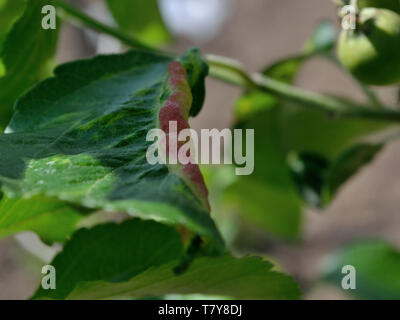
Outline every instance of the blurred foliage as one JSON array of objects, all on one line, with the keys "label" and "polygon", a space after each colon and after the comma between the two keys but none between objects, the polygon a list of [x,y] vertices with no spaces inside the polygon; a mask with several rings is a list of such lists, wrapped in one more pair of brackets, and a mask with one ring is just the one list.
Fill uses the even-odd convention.
[{"label": "blurred foliage", "polygon": [[309,206],[321,208],[328,204],[333,198],[335,194],[346,181],[356,174],[359,169],[366,164],[368,164],[381,149],[383,144],[363,144],[359,143],[351,147],[338,157],[331,161],[319,154],[315,153],[297,153],[293,152],[288,158],[288,163],[291,169],[293,178],[299,193]]},{"label": "blurred foliage", "polygon": [[55,242],[64,242],[75,231],[78,223],[81,220],[83,211],[59,200],[43,197],[34,197],[30,199],[13,199],[3,196],[0,202],[0,239],[23,231],[33,231],[40,237],[42,241],[48,244]]},{"label": "blurred foliage", "polygon": [[158,0],[107,0],[107,4],[113,16],[122,30],[134,36],[143,43],[150,45],[161,45],[167,43],[172,39],[166,27],[165,26],[158,7]]},{"label": "blurred foliage", "polygon": [[[41,10],[44,5],[52,4],[52,0],[46,1],[44,0],[26,1],[26,8],[23,15],[20,18],[13,26],[5,38],[3,48],[0,47],[0,58],[2,69],[0,80],[0,129],[2,129],[7,125],[12,113],[12,108],[17,98],[22,94],[36,82],[49,75],[49,64],[55,52],[58,38],[58,33],[59,27],[55,30],[45,30],[40,27],[43,16]],[[13,22],[14,17],[8,19]],[[18,9],[12,12],[19,12]]]},{"label": "blurred foliage", "polygon": [[331,59],[332,57],[332,50],[334,47],[337,35],[337,31],[330,21],[321,21],[316,27],[311,37],[307,40],[301,53],[294,56],[285,58],[265,67],[262,73],[277,80],[287,83],[293,83],[297,74],[304,63],[309,59],[319,56]]},{"label": "blurred foliage", "polygon": [[[342,185],[364,165],[369,162],[382,146],[360,144],[359,140],[366,135],[384,129],[387,125],[378,122],[330,117],[321,111],[302,107],[296,103],[267,92],[251,91],[244,93],[238,98],[234,109],[236,121],[235,128],[255,130],[255,172],[250,176],[241,176],[225,189],[224,201],[239,211],[243,220],[262,228],[271,234],[289,240],[298,238],[301,226],[301,214],[304,204],[320,208],[328,204]],[[288,83],[293,83],[300,69],[307,60],[316,57],[323,57],[332,61],[331,51],[337,38],[334,26],[328,22],[322,21],[316,28],[312,36],[306,43],[304,51],[299,55],[283,59],[264,68],[263,75]]]},{"label": "blurred foliage", "polygon": [[332,50],[334,48],[336,40],[338,33],[336,28],[331,21],[321,20],[315,28],[313,33],[309,40],[304,44],[304,50],[305,54],[312,56],[312,55],[319,54],[328,56],[331,56]]},{"label": "blurred foliage", "polygon": [[289,239],[296,239],[299,234],[301,215],[301,203],[292,187],[289,169],[285,163],[285,156],[282,151],[279,136],[280,129],[279,124],[276,120],[276,116],[280,113],[280,108],[276,105],[263,106],[268,110],[263,111],[236,124],[235,128],[244,129],[255,129],[254,156],[255,169],[251,176],[239,176],[235,183],[227,188],[225,198],[228,202],[236,206],[242,213],[243,220],[249,220],[274,235]]},{"label": "blurred foliage", "polygon": [[385,242],[377,240],[367,240],[347,245],[331,255],[325,260],[322,266],[322,279],[331,283],[341,288],[342,279],[346,275],[342,273],[342,268],[347,265],[353,266],[356,271],[356,289],[352,290],[347,290],[347,293],[351,294],[360,299],[400,299],[400,252],[389,244]]},{"label": "blurred foliage", "polygon": [[6,33],[8,32],[12,25],[18,18],[22,13],[24,9],[24,4],[25,4],[24,0],[0,0],[0,50],[1,52],[2,45],[5,38]]}]

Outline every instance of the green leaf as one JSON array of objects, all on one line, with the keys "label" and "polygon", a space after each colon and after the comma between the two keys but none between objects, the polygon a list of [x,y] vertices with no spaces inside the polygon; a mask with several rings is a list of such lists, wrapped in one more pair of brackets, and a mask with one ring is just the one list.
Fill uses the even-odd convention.
[{"label": "green leaf", "polygon": [[382,148],[384,144],[373,144],[362,143],[352,146],[332,161],[329,160],[317,153],[292,153],[288,158],[288,164],[291,169],[293,178],[296,184],[298,191],[306,203],[314,207],[321,208],[329,204],[341,186],[345,183],[361,169],[365,165],[372,161],[375,156]]},{"label": "green leaf", "polygon": [[134,219],[120,225],[110,224],[96,227],[90,230],[79,230],[52,263],[57,272],[57,289],[53,290],[39,289],[33,298],[38,299],[48,298],[59,299],[97,299],[129,297],[133,298],[158,297],[170,294],[201,294],[233,297],[239,299],[296,299],[300,297],[299,288],[290,277],[272,270],[273,265],[258,258],[248,258],[236,259],[230,256],[216,257],[201,257],[195,260],[184,273],[176,274],[174,270],[183,254],[182,246],[178,233],[169,227],[152,222],[146,222]]},{"label": "green leaf", "polygon": [[53,57],[56,47],[58,36],[59,24],[56,30],[44,30],[40,24],[44,15],[41,12],[43,6],[52,4],[52,0],[35,0],[26,2],[26,8],[24,13],[19,20],[15,23],[5,39],[3,47],[0,46],[0,55],[5,73],[0,79],[0,127],[4,127],[8,122],[12,112],[12,108],[17,98],[32,85],[39,80],[48,66],[49,61]]},{"label": "green leaf", "polygon": [[324,192],[325,201],[329,201],[338,190],[343,183],[344,183],[360,170],[365,165],[371,162],[374,158],[381,150],[383,148],[383,144],[370,144],[365,143],[361,144],[358,144],[351,147],[342,154],[332,163],[329,171],[327,174],[327,180]]},{"label": "green leaf", "polygon": [[[241,177],[226,190],[226,202],[236,206],[244,219],[247,219],[272,234],[288,239],[297,239],[300,230],[302,205],[296,194],[297,192],[310,205],[320,207],[327,204],[332,199],[338,188],[342,184],[370,159],[348,160],[353,162],[352,168],[347,168],[348,174],[333,172],[329,179],[333,182],[340,176],[340,183],[336,182],[336,187],[332,189],[330,182],[326,182],[327,166],[354,144],[357,139],[364,135],[386,127],[382,124],[364,120],[332,119],[322,112],[308,109],[300,105],[286,101],[270,94],[249,92],[241,96],[236,103],[235,112],[238,128],[255,128],[255,171],[251,177]],[[306,56],[299,56],[291,59],[283,60],[266,69],[264,73],[281,81],[292,82]],[[290,154],[317,156],[306,163],[303,158],[301,162],[302,167],[292,167],[300,162],[286,163]],[[337,166],[337,170],[343,169],[347,165],[343,162]]]},{"label": "green leaf", "polygon": [[[245,92],[238,100],[235,107],[236,127],[255,129],[255,171],[251,178],[240,178],[237,182],[226,189],[227,201],[239,207],[243,217],[251,220],[271,233],[286,238],[293,239],[298,235],[301,221],[301,203],[296,195],[297,192],[307,203],[318,207],[328,203],[340,186],[364,164],[371,160],[366,156],[362,159],[347,159],[354,164],[341,162],[329,178],[332,182],[339,178],[334,189],[329,188],[331,182],[326,182],[327,167],[362,136],[382,129],[386,126],[372,121],[343,119],[334,119],[319,111],[308,108],[268,93]],[[336,35],[335,27],[330,22],[322,22],[317,27],[302,53],[281,60],[265,68],[262,74],[284,82],[293,83],[302,65],[309,59],[318,55],[330,58]]]},{"label": "green leaf", "polygon": [[[350,146],[358,138],[363,135],[385,128],[386,125],[374,121],[347,119],[332,119],[322,112],[305,108],[298,104],[286,101],[282,98],[279,105],[281,112],[276,115],[279,126],[281,146],[285,154],[294,151],[313,153],[320,153],[324,158],[333,159]],[[263,74],[272,78],[289,83],[293,83],[297,74],[304,63],[309,59],[321,54],[328,57],[332,50],[336,41],[337,31],[334,25],[328,21],[321,21],[316,27],[311,37],[306,43],[304,52],[296,56],[283,59],[267,67],[263,70]],[[247,110],[252,110],[256,111],[260,108],[257,102],[253,100],[252,107],[248,106]]]},{"label": "green leaf", "polygon": [[[260,99],[258,94],[249,93],[237,102],[237,110],[241,110],[241,118],[246,119],[236,124],[236,129],[255,129],[254,154],[255,169],[251,176],[238,176],[236,181],[225,190],[225,202],[239,209],[243,219],[255,224],[276,236],[291,240],[295,239],[299,236],[301,216],[301,201],[297,196],[292,183],[289,169],[285,162],[285,156],[281,149],[280,128],[276,118],[280,111],[279,106],[276,99]],[[243,112],[250,108],[242,103],[255,106],[253,112]]]},{"label": "green leaf", "polygon": [[110,223],[96,226],[91,229],[82,229],[77,231],[65,245],[63,251],[50,263],[56,268],[57,282],[57,289],[49,291],[40,287],[33,297],[35,299],[47,297],[47,298],[62,299],[66,298],[80,282],[102,280],[114,283],[122,283],[152,267],[156,267],[174,260],[180,259],[183,255],[183,247],[179,233],[173,228],[155,222],[136,219],[131,219],[119,224]]},{"label": "green leaf", "polygon": [[301,54],[296,56],[285,58],[274,63],[266,67],[262,72],[265,75],[280,81],[287,83],[293,83],[303,63],[308,59],[308,55]]},{"label": "green leaf", "polygon": [[271,94],[267,94],[257,91],[249,92],[242,95],[236,100],[234,113],[237,122],[241,123],[251,119],[255,115],[267,110],[272,107],[276,106],[279,101],[277,97]]},{"label": "green leaf", "polygon": [[195,260],[186,272],[181,275],[177,275],[173,272],[174,262],[148,270],[124,283],[108,283],[101,281],[90,283],[82,283],[69,295],[67,299],[102,299],[109,296],[150,297],[157,297],[169,294],[191,294],[195,293],[214,296],[226,296],[235,299],[257,300],[282,299],[288,300],[299,299],[301,295],[298,285],[290,277],[271,270],[273,266],[269,263],[263,261],[259,258],[245,258],[237,259],[227,256],[219,258],[209,258],[205,257]]},{"label": "green leaf", "polygon": [[301,223],[301,203],[293,189],[288,186],[288,188],[281,188],[267,182],[263,183],[254,179],[242,177],[225,189],[224,200],[233,210],[240,210],[241,215],[243,220],[251,223],[273,235],[288,240],[296,240],[299,235]]},{"label": "green leaf", "polygon": [[23,231],[32,231],[37,233],[43,241],[47,243],[58,242],[63,242],[75,231],[77,224],[82,219],[82,214],[78,209],[71,206],[58,200],[41,197],[35,197],[31,199],[11,199],[4,196],[0,202],[0,238],[5,237]]},{"label": "green leaf", "polygon": [[24,4],[25,4],[24,0],[1,0],[0,3],[0,52],[1,50],[5,35],[9,30],[12,25],[15,21],[22,13],[24,8]]},{"label": "green leaf", "polygon": [[200,51],[196,48],[190,48],[180,60],[187,72],[188,80],[193,96],[193,100],[192,105],[190,111],[190,116],[195,117],[200,112],[204,102],[205,96],[205,78],[208,76],[209,68],[207,64],[201,57]]},{"label": "green leaf", "polygon": [[330,53],[333,49],[335,45],[338,34],[337,28],[335,26],[332,22],[327,20],[323,20],[317,24],[311,37],[306,43],[304,49],[305,53],[310,56],[320,54],[329,56]]},{"label": "green leaf", "polygon": [[[276,121],[280,122],[279,126],[281,146],[286,155],[292,151],[312,153],[318,153],[322,156],[332,160],[352,145],[356,139],[365,134],[384,129],[387,125],[372,121],[348,119],[332,119],[322,112],[310,109],[281,99],[280,104],[281,111],[276,117]],[[304,63],[309,59],[319,55],[326,57],[331,58],[330,54],[336,42],[337,31],[334,25],[328,21],[321,21],[316,27],[311,37],[305,44],[304,52],[296,56],[283,59],[265,68],[263,74],[272,78],[289,83],[293,83],[297,74]],[[247,107],[249,109],[259,110],[257,103],[253,102],[253,107]]]},{"label": "green leaf", "polygon": [[[333,119],[318,111],[308,110],[297,104],[281,101],[276,97],[266,94],[249,92],[240,97],[236,106],[237,128],[255,128],[255,170],[251,177],[240,177],[235,184],[226,189],[226,201],[238,207],[243,217],[275,235],[289,239],[297,238],[301,224],[301,202],[296,195],[297,192],[310,206],[321,207],[327,205],[339,188],[380,150],[372,145],[370,154],[365,148],[361,148],[346,159],[340,160],[346,150],[355,146],[359,138],[385,127],[384,125],[370,121],[345,119]],[[332,165],[332,172],[328,178],[328,166]]]},{"label": "green leaf", "polygon": [[323,207],[329,204],[340,187],[366,164],[370,162],[380,150],[382,146],[365,144],[358,142],[362,137],[384,128],[384,125],[370,121],[365,121],[345,119],[330,119],[319,112],[302,110],[294,110],[294,106],[283,111],[281,119],[281,136],[282,146],[286,153],[294,155],[293,157],[288,157],[288,164],[291,169],[293,178],[298,190],[305,201],[310,205],[316,207]]},{"label": "green leaf", "polygon": [[[387,126],[373,121],[346,119],[332,119],[322,112],[305,108],[300,105],[281,99],[279,107],[282,111],[276,114],[276,119],[279,123],[281,139],[279,138],[283,150],[286,154],[294,150],[303,152],[318,153],[325,157],[332,159],[337,156],[347,148],[359,137],[365,134],[385,128]],[[306,60],[320,54],[325,55],[331,52],[336,40],[337,32],[335,27],[330,21],[321,21],[316,27],[311,37],[306,43],[304,52],[296,56],[283,59],[265,68],[263,74],[278,80],[290,83],[292,84],[301,67]],[[253,110],[257,111],[259,108],[258,103],[253,99],[251,107],[249,102],[248,110]]]},{"label": "green leaf", "polygon": [[6,74],[6,69],[1,59],[0,61],[0,78]]},{"label": "green leaf", "polygon": [[159,9],[157,0],[148,0],[144,1],[138,0],[107,0],[107,4],[113,16],[123,31],[127,32],[138,38],[141,41],[149,45],[155,45],[164,44],[170,41],[171,37],[162,19]]},{"label": "green leaf", "polygon": [[[357,4],[360,9],[372,7],[382,8],[386,9],[391,10],[400,14],[400,2],[393,0],[358,0]],[[351,0],[335,0],[335,2],[338,6],[342,6],[351,4]]]},{"label": "green leaf", "polygon": [[291,170],[293,180],[297,188],[298,192],[308,205],[319,208],[323,206],[323,202],[322,195],[326,180],[327,171],[329,170],[329,162],[326,158],[314,153],[306,153],[308,152],[301,153],[291,152],[288,157],[288,164]]},{"label": "green leaf", "polygon": [[262,72],[265,75],[286,83],[293,83],[296,77],[304,63],[311,58],[320,55],[330,58],[331,52],[335,44],[337,35],[337,31],[334,25],[329,21],[321,21],[315,28],[312,36],[305,44],[303,52],[297,55],[288,57],[280,60],[264,68]]},{"label": "green leaf", "polygon": [[300,105],[292,103],[286,103],[281,107],[281,111],[276,121],[279,121],[282,148],[287,153],[293,151],[318,153],[330,160],[334,159],[347,149],[356,143],[361,137],[378,132],[388,127],[387,124],[369,120],[360,119],[332,118],[320,111],[312,110],[305,108]]},{"label": "green leaf", "polygon": [[356,289],[346,291],[354,295],[358,298],[365,299],[400,299],[400,252],[388,244],[382,241],[375,241],[371,240],[357,242],[340,249],[326,260],[323,266],[323,278],[333,284],[341,288],[341,282],[345,274],[342,274],[342,268],[347,265],[353,266],[356,271]]},{"label": "green leaf", "polygon": [[[18,101],[15,114],[9,126],[11,133],[0,136],[0,180],[3,184],[3,189],[9,197],[29,197],[40,195],[54,197],[88,207],[116,211],[125,211],[135,216],[160,219],[169,223],[181,224],[201,234],[220,240],[219,234],[209,214],[207,191],[198,167],[194,165],[179,165],[149,164],[145,154],[154,141],[146,141],[146,136],[150,129],[162,128],[167,133],[168,120],[174,120],[186,125],[191,102],[191,94],[182,65],[166,56],[139,51],[134,51],[122,55],[100,56],[90,60],[74,62],[58,67],[55,71],[55,77],[42,82]],[[175,107],[182,113],[174,112]]]}]

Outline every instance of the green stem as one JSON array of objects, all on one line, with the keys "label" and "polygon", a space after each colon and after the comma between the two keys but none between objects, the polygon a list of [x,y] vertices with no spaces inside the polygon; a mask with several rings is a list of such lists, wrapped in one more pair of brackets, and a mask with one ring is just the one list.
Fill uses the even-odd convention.
[{"label": "green stem", "polygon": [[381,102],[375,93],[371,88],[364,84],[359,81],[352,76],[350,72],[345,69],[341,64],[337,58],[332,55],[331,57],[330,55],[328,60],[332,63],[349,77],[353,79],[355,83],[359,86],[361,90],[368,99],[369,100],[369,104],[373,107],[379,108],[384,107],[383,103]]},{"label": "green stem", "polygon": [[384,106],[375,93],[371,88],[358,81],[357,82],[361,89],[369,100],[370,105],[377,108],[383,108]]},{"label": "green stem", "polygon": [[144,44],[138,40],[132,37],[125,34],[119,30],[115,28],[106,25],[92,18],[81,11],[70,5],[61,0],[55,0],[55,5],[64,12],[62,13],[72,19],[74,23],[82,24],[101,33],[107,34],[114,37],[118,39],[123,43],[129,46],[134,48],[143,49],[151,51],[155,51],[156,50]]},{"label": "green stem", "polygon": [[207,55],[206,58],[211,68],[210,73],[213,77],[225,82],[250,90],[258,90],[276,94],[281,97],[300,103],[304,107],[312,108],[327,112],[332,115],[336,116],[351,117],[398,122],[400,121],[400,112],[388,109],[378,109],[345,101],[335,98],[307,91],[268,77],[259,73],[256,73],[250,76],[243,70],[239,63],[227,58]]},{"label": "green stem", "polygon": [[358,5],[358,0],[351,0],[350,2],[350,6],[351,5],[356,9],[354,10],[358,13],[359,10]]},{"label": "green stem", "polygon": [[[275,80],[257,72],[250,77],[246,76],[244,81],[241,75],[245,72],[239,67],[237,63],[232,63],[227,60],[222,64],[223,57],[219,57],[218,64],[215,63],[215,58],[208,60],[211,67],[211,75],[216,78],[225,82],[244,88],[251,90],[257,89],[263,91],[275,94],[283,98],[298,102],[302,107],[311,108],[326,112],[334,116],[370,119],[375,120],[381,120],[395,122],[400,122],[400,112],[388,109],[378,109],[352,103],[342,101],[342,100],[297,88],[280,81]],[[229,67],[222,67],[229,63]],[[221,68],[226,72],[221,72]]]},{"label": "green stem", "polygon": [[[304,107],[311,107],[338,116],[344,116],[396,122],[400,122],[400,112],[388,109],[375,109],[366,106],[345,102],[341,100],[300,89],[270,78],[258,73],[250,75],[241,67],[240,63],[226,57],[211,55],[206,55],[206,59],[210,66],[210,75],[219,80],[250,90],[257,90],[271,92],[285,98],[293,100],[300,103]],[[61,0],[56,0],[56,5],[64,11],[68,16],[92,29],[112,36],[118,39],[125,44],[132,47],[153,51],[157,51],[115,28],[108,26],[97,21]]]},{"label": "green stem", "polygon": [[249,89],[257,89],[257,86],[251,78],[246,72],[243,68],[240,63],[232,59],[226,57],[209,54],[206,54],[205,58],[210,67],[210,75],[215,78],[234,85],[238,85],[241,87]]},{"label": "green stem", "polygon": [[261,89],[276,93],[284,98],[287,98],[300,103],[304,106],[308,106],[338,116],[360,118],[398,122],[400,121],[400,112],[389,109],[380,109],[372,108],[354,103],[346,102],[336,98],[306,91],[286,84],[282,82],[272,79],[260,74],[256,74],[253,76],[254,82],[258,84]]}]

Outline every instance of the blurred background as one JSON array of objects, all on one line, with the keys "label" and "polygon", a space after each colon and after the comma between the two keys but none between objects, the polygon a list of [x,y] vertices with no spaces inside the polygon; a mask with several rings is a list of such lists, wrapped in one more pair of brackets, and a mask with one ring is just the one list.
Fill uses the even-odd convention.
[{"label": "blurred background", "polygon": [[[283,270],[293,275],[303,288],[306,299],[351,299],[346,292],[334,286],[318,282],[319,270],[325,256],[349,241],[365,238],[383,238],[400,249],[400,216],[398,208],[398,200],[400,196],[400,172],[397,167],[400,160],[400,143],[392,143],[353,179],[343,187],[329,208],[322,211],[306,210],[301,226],[301,235],[298,241],[291,242],[279,241],[255,226],[245,226],[241,232],[242,240],[237,250],[242,253],[250,252],[266,255],[278,263]],[[170,51],[181,53],[190,46],[198,46],[202,52],[228,56],[241,61],[248,71],[254,72],[279,59],[298,54],[320,20],[331,20],[339,29],[335,6],[328,0],[237,0],[159,0],[162,16],[168,30],[174,36],[174,41],[166,45]],[[9,238],[0,242],[0,299],[25,299],[31,295],[39,282],[41,265],[39,259],[28,252],[37,250],[39,245],[36,239],[29,234],[23,234],[17,238]],[[306,63],[296,80],[296,85],[317,92],[346,96],[362,101],[364,96],[357,85],[351,79],[332,64],[322,59],[313,59]],[[118,52],[124,49],[120,43],[108,37],[80,29],[65,23],[62,28],[58,54],[58,63],[92,56],[98,53]],[[233,118],[232,108],[241,90],[208,78],[206,99],[203,110],[197,118],[191,120],[191,124],[195,129],[206,128],[226,128],[232,126]],[[101,0],[70,1],[85,10],[89,14],[106,23],[116,24]],[[396,97],[395,87],[376,90],[383,101],[394,104]],[[44,259],[49,259],[54,252],[40,248],[39,253]]]}]

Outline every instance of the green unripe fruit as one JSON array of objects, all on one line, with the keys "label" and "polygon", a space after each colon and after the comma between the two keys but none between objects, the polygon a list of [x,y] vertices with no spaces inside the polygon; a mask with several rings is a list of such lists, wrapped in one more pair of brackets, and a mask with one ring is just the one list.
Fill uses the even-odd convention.
[{"label": "green unripe fruit", "polygon": [[400,1],[398,0],[358,0],[358,5],[360,9],[372,7],[378,8],[382,8],[394,11],[400,14]]},{"label": "green unripe fruit", "polygon": [[394,12],[386,9],[366,8],[361,11],[357,22],[357,26],[356,30],[343,30],[339,36],[337,53],[339,60],[345,68],[349,70],[354,76],[362,82],[372,85],[388,85],[400,82],[400,16]]},{"label": "green unripe fruit", "polygon": [[[373,7],[386,9],[394,11],[400,14],[400,0],[358,0],[357,3],[358,8],[361,9]],[[347,5],[350,4],[350,0],[340,0],[340,1],[343,5]]]}]

